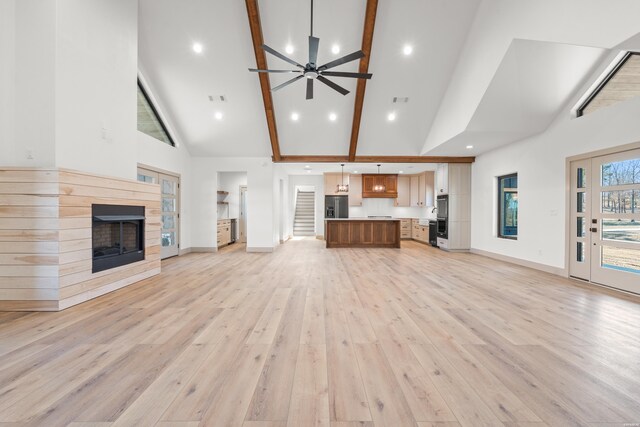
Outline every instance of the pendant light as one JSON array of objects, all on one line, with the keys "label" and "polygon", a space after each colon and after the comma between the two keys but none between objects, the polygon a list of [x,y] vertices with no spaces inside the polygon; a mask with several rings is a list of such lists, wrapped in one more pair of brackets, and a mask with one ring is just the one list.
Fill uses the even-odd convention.
[{"label": "pendant light", "polygon": [[342,169],[341,176],[341,184],[338,184],[337,187],[336,192],[341,193],[346,193],[349,191],[349,187],[348,183],[346,186],[344,183],[344,164],[341,164]]},{"label": "pendant light", "polygon": [[[376,192],[385,192],[386,190],[386,186],[382,183],[378,183],[373,186],[373,191]],[[380,164],[377,165],[378,169],[378,175],[380,175]]]}]

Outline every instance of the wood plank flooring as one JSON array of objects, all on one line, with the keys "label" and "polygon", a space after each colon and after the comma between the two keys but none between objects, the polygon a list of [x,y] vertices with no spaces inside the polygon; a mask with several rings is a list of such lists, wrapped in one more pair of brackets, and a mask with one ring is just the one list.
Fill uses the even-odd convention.
[{"label": "wood plank flooring", "polygon": [[540,272],[470,254],[449,254],[415,242],[403,242],[402,249],[325,249],[322,241],[312,239],[287,242],[271,254],[246,254],[243,247],[235,244],[215,254],[193,254],[164,261],[160,275],[59,313],[0,313],[0,426],[163,426],[168,427],[225,426],[262,427],[309,426],[345,427],[404,426],[618,426],[640,424],[640,299],[581,284]]}]

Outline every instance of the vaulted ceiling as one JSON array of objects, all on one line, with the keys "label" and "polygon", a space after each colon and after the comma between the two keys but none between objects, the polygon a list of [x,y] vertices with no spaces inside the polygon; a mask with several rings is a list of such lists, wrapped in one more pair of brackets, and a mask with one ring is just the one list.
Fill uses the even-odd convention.
[{"label": "vaulted ceiling", "polygon": [[[357,143],[357,156],[475,155],[544,130],[589,77],[611,48],[635,34],[633,17],[639,6],[632,0],[619,0],[624,10],[605,13],[607,2],[596,0],[539,0],[535,2],[515,0],[378,0],[369,65],[373,78],[367,82]],[[195,156],[272,156],[273,133],[269,132],[259,77],[246,69],[257,66],[246,2],[255,1],[259,8],[263,42],[285,54],[287,44],[294,48],[291,57],[302,64],[307,63],[310,2],[305,0],[189,0],[140,0],[139,69],[177,136]],[[278,145],[283,156],[300,155],[348,156],[351,142],[356,103],[356,80],[334,77],[334,81],[352,92],[345,97],[316,81],[314,100],[306,101],[304,80],[271,94]],[[314,35],[320,38],[319,63],[324,63],[362,48],[368,0],[315,0]],[[546,16],[565,7],[573,4],[584,24],[620,21],[599,27],[596,35],[588,26],[575,24],[569,16]],[[286,62],[266,54],[268,68],[290,69]],[[358,71],[359,60],[339,67],[335,71]],[[271,88],[292,76],[270,75]],[[192,43],[202,43],[202,54],[193,53]],[[393,103],[394,97],[409,97],[408,103]],[[411,55],[402,54],[407,44],[414,49]],[[332,53],[332,45],[340,46],[340,53]],[[504,120],[505,114],[513,114],[516,120]],[[474,141],[474,150],[462,148]],[[395,113],[395,121],[387,120],[390,113]],[[335,114],[335,121],[328,120],[331,113]],[[541,92],[534,87],[546,86]]]}]

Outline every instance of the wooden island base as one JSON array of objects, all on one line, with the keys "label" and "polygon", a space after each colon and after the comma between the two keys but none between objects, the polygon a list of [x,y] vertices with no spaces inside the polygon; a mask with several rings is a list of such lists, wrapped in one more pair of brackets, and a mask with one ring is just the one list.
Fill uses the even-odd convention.
[{"label": "wooden island base", "polygon": [[326,248],[400,248],[401,233],[400,228],[400,219],[326,219],[325,225]]}]

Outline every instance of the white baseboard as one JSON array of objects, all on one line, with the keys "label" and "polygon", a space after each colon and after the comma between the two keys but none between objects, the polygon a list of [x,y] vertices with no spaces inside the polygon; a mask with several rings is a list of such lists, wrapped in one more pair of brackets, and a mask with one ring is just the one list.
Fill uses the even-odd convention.
[{"label": "white baseboard", "polygon": [[188,249],[190,249],[190,253],[214,253],[218,251],[218,247],[192,247]]},{"label": "white baseboard", "polygon": [[179,252],[179,256],[185,255],[192,252],[192,248],[186,248],[184,249],[180,249]]},{"label": "white baseboard", "polygon": [[251,253],[271,253],[275,250],[274,249],[273,247],[248,247],[247,245],[246,252]]},{"label": "white baseboard", "polygon": [[551,266],[526,260],[521,259],[479,249],[471,248],[470,251],[471,253],[499,260],[545,272],[564,277],[568,277],[565,269]]}]

